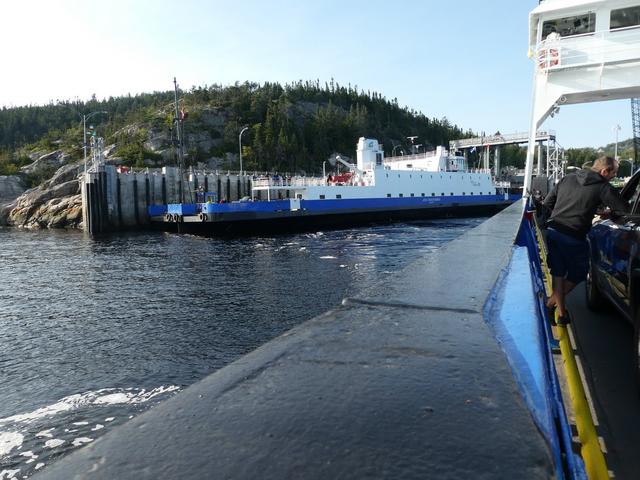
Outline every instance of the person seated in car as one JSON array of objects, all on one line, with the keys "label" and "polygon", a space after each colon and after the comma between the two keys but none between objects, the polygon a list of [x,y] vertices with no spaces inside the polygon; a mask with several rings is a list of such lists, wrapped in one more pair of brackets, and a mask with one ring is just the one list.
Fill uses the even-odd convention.
[{"label": "person seated in car", "polygon": [[586,278],[588,270],[589,253],[586,237],[591,227],[597,208],[603,204],[608,207],[615,213],[623,213],[628,211],[628,205],[609,183],[617,174],[619,162],[610,156],[602,156],[596,160],[591,168],[582,170],[566,175],[553,189],[545,199],[543,206],[551,212],[548,221],[546,239],[548,251],[547,261],[552,277],[552,293],[547,302],[547,307],[557,309],[558,324],[565,324],[569,322],[565,301],[566,296],[575,286]]}]

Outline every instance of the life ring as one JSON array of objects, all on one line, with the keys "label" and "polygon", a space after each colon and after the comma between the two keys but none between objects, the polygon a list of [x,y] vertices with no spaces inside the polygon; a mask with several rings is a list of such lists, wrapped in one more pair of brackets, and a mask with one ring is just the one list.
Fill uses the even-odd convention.
[{"label": "life ring", "polygon": [[202,222],[206,222],[208,219],[208,215],[205,213],[201,213],[199,214],[199,218]]},{"label": "life ring", "polygon": [[172,217],[171,214],[167,213],[168,214],[165,214],[164,218],[165,222],[170,222],[172,221]]},{"label": "life ring", "polygon": [[559,52],[558,48],[543,48],[539,50],[538,57],[538,64],[539,68],[544,69],[557,66],[560,64],[559,56]]}]

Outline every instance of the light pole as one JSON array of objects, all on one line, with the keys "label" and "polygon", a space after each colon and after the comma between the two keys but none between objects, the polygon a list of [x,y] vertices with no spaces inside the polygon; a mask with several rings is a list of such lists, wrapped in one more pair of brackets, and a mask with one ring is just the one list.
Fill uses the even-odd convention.
[{"label": "light pole", "polygon": [[80,113],[76,111],[76,112],[80,117],[82,121],[83,125],[83,146],[84,168],[85,175],[87,171],[87,138],[86,121],[95,115],[100,114],[105,114],[109,115],[107,111],[95,111],[85,115]]},{"label": "light pole", "polygon": [[618,134],[621,129],[620,125],[618,124],[616,124],[613,128],[615,132],[615,144],[614,157],[617,161],[618,159]]},{"label": "light pole", "polygon": [[245,127],[240,131],[239,136],[239,154],[240,170],[240,174],[241,176],[243,171],[242,156],[242,136],[245,131],[250,127]]}]

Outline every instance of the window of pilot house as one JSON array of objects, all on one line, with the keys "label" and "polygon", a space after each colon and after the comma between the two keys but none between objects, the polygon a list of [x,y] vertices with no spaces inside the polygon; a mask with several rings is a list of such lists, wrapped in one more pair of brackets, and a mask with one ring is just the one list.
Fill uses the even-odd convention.
[{"label": "window of pilot house", "polygon": [[639,26],[640,26],[640,5],[619,9],[611,10],[610,17],[610,30]]},{"label": "window of pilot house", "polygon": [[595,26],[596,16],[594,12],[591,12],[583,14],[544,21],[542,31],[542,40],[544,40],[552,33],[557,33],[562,37],[566,37],[591,33],[595,32]]}]

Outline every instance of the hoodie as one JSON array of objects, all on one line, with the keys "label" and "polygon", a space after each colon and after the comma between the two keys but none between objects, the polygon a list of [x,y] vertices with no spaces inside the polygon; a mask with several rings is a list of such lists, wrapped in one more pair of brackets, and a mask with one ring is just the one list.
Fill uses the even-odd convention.
[{"label": "hoodie", "polygon": [[592,170],[583,169],[563,177],[546,198],[543,205],[552,211],[547,225],[561,232],[576,238],[584,239],[591,227],[597,208],[603,204],[616,213],[624,213],[628,211],[628,204],[622,200],[617,191],[610,185],[608,180]]}]

